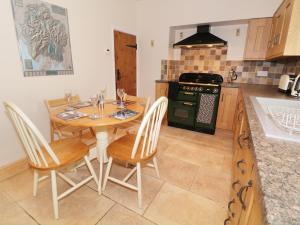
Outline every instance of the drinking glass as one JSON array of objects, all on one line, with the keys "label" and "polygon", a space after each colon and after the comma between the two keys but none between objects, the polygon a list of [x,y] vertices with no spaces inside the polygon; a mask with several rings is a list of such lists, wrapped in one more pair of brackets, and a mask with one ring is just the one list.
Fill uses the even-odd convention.
[{"label": "drinking glass", "polygon": [[103,118],[104,116],[104,109],[105,97],[103,91],[101,91],[99,95],[99,101],[98,99],[99,103],[99,107],[98,105],[99,109],[98,107],[100,113],[100,117]]},{"label": "drinking glass", "polygon": [[120,88],[118,89],[117,90],[117,95],[119,96],[120,100],[120,106],[118,107],[123,108],[124,108],[123,98],[125,93],[124,89]]},{"label": "drinking glass", "polygon": [[[93,107],[97,110],[98,110],[97,106],[99,99],[99,95],[94,95],[90,97],[90,100]],[[91,114],[90,117],[92,119],[97,119],[99,118],[99,114],[93,113],[95,114]]]},{"label": "drinking glass", "polygon": [[72,91],[68,89],[66,90],[65,91],[65,97],[67,101],[68,106],[71,106],[72,92]]}]

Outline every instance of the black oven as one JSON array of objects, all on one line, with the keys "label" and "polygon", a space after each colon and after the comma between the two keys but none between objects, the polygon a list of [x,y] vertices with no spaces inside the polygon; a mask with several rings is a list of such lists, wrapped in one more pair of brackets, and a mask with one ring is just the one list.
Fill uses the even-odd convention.
[{"label": "black oven", "polygon": [[168,115],[168,125],[176,127],[188,129],[211,134],[215,133],[216,120],[217,116],[219,100],[221,88],[220,84],[224,81],[221,76],[216,74],[203,74],[188,73],[180,75],[179,82],[169,82],[169,91],[168,98],[169,96]]}]

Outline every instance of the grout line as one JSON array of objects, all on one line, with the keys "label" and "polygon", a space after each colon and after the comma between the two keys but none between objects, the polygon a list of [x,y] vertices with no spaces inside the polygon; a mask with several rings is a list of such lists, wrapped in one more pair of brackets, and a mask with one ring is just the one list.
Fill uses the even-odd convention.
[{"label": "grout line", "polygon": [[26,209],[21,206],[18,202],[14,202],[18,205],[17,206],[21,208],[25,213],[26,214],[34,221],[39,225],[40,225],[42,224],[38,222],[37,219],[35,219],[29,212],[28,213]]},{"label": "grout line", "polygon": [[108,213],[116,204],[115,200],[114,203],[105,213],[95,224],[96,225],[105,217]]}]

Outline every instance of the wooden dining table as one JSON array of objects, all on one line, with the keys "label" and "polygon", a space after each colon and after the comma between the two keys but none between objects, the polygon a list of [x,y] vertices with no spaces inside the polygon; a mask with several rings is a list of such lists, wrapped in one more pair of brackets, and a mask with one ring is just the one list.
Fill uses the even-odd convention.
[{"label": "wooden dining table", "polygon": [[88,116],[80,118],[81,119],[68,120],[60,119],[57,115],[65,111],[66,107],[53,110],[50,114],[50,118],[53,122],[60,123],[66,125],[82,127],[93,127],[96,133],[96,146],[98,161],[101,155],[104,163],[108,161],[107,152],[107,148],[109,140],[108,133],[108,127],[111,126],[129,122],[138,119],[142,115],[144,110],[144,106],[143,106],[138,103],[133,103],[125,107],[138,113],[137,114],[129,118],[122,120],[112,117],[112,114],[120,110],[117,105],[113,101],[109,101],[104,104],[104,109],[101,114],[102,118],[97,119],[93,119],[89,118],[89,115],[95,114],[99,114],[99,108],[91,106],[77,109],[75,110],[87,114]]}]

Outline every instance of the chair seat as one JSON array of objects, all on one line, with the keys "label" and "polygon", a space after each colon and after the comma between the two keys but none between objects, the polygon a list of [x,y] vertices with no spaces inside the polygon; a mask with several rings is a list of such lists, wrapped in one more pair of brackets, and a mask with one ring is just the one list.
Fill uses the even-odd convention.
[{"label": "chair seat", "polygon": [[48,167],[47,167],[43,165],[41,166],[35,165],[30,162],[30,166],[36,169],[41,170],[50,170],[57,169],[66,165],[76,162],[80,160],[86,155],[87,155],[89,151],[89,147],[83,143],[81,142],[80,138],[67,138],[69,139],[64,139],[56,141],[53,142],[49,144],[53,151],[56,155],[60,162],[59,166],[54,162],[44,148],[43,150],[46,160],[48,163]]},{"label": "chair seat", "polygon": [[131,155],[132,151],[135,141],[136,135],[132,134],[128,134],[124,136],[111,143],[107,148],[107,151],[108,155],[115,159],[133,164],[135,164],[139,162],[146,161],[152,159],[156,152],[156,149],[154,152],[151,156],[141,159],[141,152],[143,144],[143,138],[141,138],[137,153],[134,158],[131,158]]}]

